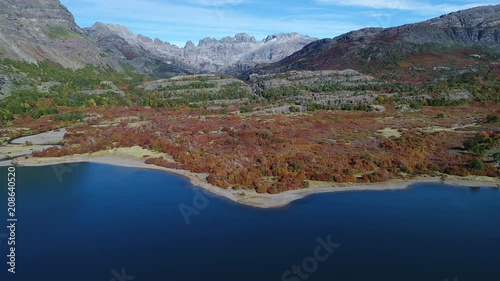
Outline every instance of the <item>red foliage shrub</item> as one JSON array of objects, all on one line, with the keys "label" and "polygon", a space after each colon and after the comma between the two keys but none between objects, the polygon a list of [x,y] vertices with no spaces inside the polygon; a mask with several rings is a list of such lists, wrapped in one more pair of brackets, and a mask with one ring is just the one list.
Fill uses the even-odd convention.
[{"label": "red foliage shrub", "polygon": [[[427,174],[437,171],[445,171],[452,174],[500,175],[493,165],[486,163],[484,170],[471,170],[464,165],[470,162],[470,156],[452,151],[452,147],[460,147],[468,135],[455,132],[424,133],[419,128],[428,125],[417,118],[414,122],[410,117],[402,123],[400,118],[386,118],[381,122],[381,116],[394,113],[339,112],[318,111],[311,114],[288,116],[226,116],[206,115],[202,109],[190,109],[156,110],[141,108],[126,109],[120,108],[92,108],[93,114],[103,114],[103,121],[133,114],[144,116],[145,124],[138,126],[130,126],[124,121],[118,126],[101,127],[81,126],[68,129],[64,147],[35,153],[36,156],[55,156],[96,151],[116,147],[138,146],[171,155],[176,163],[159,158],[147,158],[144,163],[170,168],[181,168],[196,172],[208,174],[207,180],[212,184],[225,188],[236,185],[254,189],[260,193],[275,193],[306,187],[306,180],[336,182],[357,182],[356,174],[361,174],[360,182],[382,182],[400,176],[401,172],[412,174]],[[456,125],[465,112],[452,108],[447,111],[447,118],[436,120],[436,112],[425,108],[421,114],[430,116],[432,122],[444,122]],[[376,132],[387,127],[395,128],[403,132],[401,137],[385,138]],[[495,135],[488,132],[488,141]],[[481,134],[478,138],[485,139],[487,135]],[[482,112],[479,106],[476,112]]]}]

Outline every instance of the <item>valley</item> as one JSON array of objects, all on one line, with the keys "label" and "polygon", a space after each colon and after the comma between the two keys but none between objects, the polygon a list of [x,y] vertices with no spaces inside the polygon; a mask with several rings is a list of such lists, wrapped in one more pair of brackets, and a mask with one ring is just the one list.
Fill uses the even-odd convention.
[{"label": "valley", "polygon": [[[500,175],[500,58],[498,34],[499,5],[474,8],[466,12],[456,12],[426,22],[386,29],[362,29],[331,39],[318,40],[295,33],[271,35],[261,41],[243,33],[220,39],[205,38],[195,45],[190,41],[182,48],[160,40],[134,34],[123,26],[99,23],[81,30],[63,8],[58,15],[66,20],[38,22],[39,28],[48,31],[45,35],[36,34],[25,24],[26,33],[7,33],[0,38],[18,37],[12,44],[2,44],[0,66],[0,116],[3,160],[27,164],[46,158],[63,160],[69,157],[137,147],[147,152],[135,157],[146,164],[195,174],[208,184],[233,193],[274,194],[323,186],[340,187],[413,180],[418,178],[487,177],[497,186]],[[54,131],[63,133],[56,146],[20,138]],[[32,53],[40,44],[58,51],[57,58],[46,52]],[[4,21],[17,8],[11,4],[2,14]],[[29,36],[42,36],[34,43],[26,41]]]},{"label": "valley", "polygon": [[472,1],[338,1],[334,0],[262,1],[231,0],[147,1],[0,0],[0,167],[4,189],[0,194],[4,219],[0,239],[0,252],[9,266],[0,272],[0,280],[58,280],[293,281],[500,280],[498,261],[500,257],[500,51],[500,4],[487,0],[480,6]]},{"label": "valley", "polygon": [[[230,77],[211,74],[183,76],[159,80],[150,80],[146,77],[137,76],[137,84],[128,84],[131,80],[119,78],[121,74],[110,72],[108,82],[96,80],[82,81],[83,86],[52,83],[43,96],[36,94],[14,95],[0,102],[12,115],[4,117],[5,128],[0,132],[7,139],[61,129],[66,129],[61,145],[36,151],[21,163],[28,163],[42,157],[64,157],[130,147],[139,147],[148,151],[170,155],[143,158],[144,163],[172,169],[178,169],[206,175],[206,181],[213,186],[234,191],[247,190],[261,194],[275,194],[287,191],[304,189],[321,183],[332,186],[386,182],[392,180],[411,180],[417,177],[480,176],[495,178],[499,176],[498,160],[500,135],[498,131],[499,111],[496,98],[498,89],[474,88],[474,84],[460,81],[470,73],[447,80],[424,84],[389,82],[351,70],[339,71],[295,71],[279,74],[253,75],[245,81]],[[475,71],[473,78],[495,86],[495,82]],[[65,92],[73,87],[72,99],[64,99]],[[28,148],[36,143],[26,141],[24,145]],[[38,77],[39,81],[48,80],[52,77]],[[37,66],[20,64],[19,68]],[[121,94],[113,92],[114,87],[121,90]],[[26,100],[14,99],[21,96]]]}]

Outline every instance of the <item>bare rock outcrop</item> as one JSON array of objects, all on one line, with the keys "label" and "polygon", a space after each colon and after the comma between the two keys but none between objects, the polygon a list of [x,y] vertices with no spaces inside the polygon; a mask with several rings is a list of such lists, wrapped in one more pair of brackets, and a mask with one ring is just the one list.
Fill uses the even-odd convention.
[{"label": "bare rock outcrop", "polygon": [[83,31],[76,25],[73,15],[57,0],[0,0],[0,51],[3,57],[35,63],[44,60],[50,61],[69,68],[79,68],[89,64],[111,65],[120,68],[113,58],[104,58],[99,48],[84,38]]},{"label": "bare rock outcrop", "polygon": [[244,33],[240,33],[220,39],[208,38],[201,39],[197,45],[189,40],[183,48],[158,39],[152,39],[142,35],[136,35],[122,26],[110,24],[97,23],[90,28],[84,29],[86,34],[90,37],[95,44],[116,56],[130,63],[142,72],[154,74],[160,70],[164,72],[169,68],[173,71],[162,76],[167,77],[176,75],[183,75],[191,73],[210,73],[237,74],[254,67],[258,64],[276,62],[290,55],[316,39],[295,33],[271,35],[261,41],[257,41],[254,37]]},{"label": "bare rock outcrop", "polygon": [[[401,60],[409,55],[427,54],[434,51],[442,51],[459,60],[466,60],[471,57],[460,52],[453,52],[453,50],[476,49],[485,54],[500,54],[500,5],[478,7],[449,14],[423,22],[390,28],[366,28],[346,33],[331,39],[323,39],[311,43],[292,55],[278,62],[251,70],[247,74],[256,73],[261,74],[282,72],[292,70],[309,70],[344,69],[349,68],[372,73],[388,66],[397,68]],[[475,57],[481,58],[481,54],[474,53]]]}]

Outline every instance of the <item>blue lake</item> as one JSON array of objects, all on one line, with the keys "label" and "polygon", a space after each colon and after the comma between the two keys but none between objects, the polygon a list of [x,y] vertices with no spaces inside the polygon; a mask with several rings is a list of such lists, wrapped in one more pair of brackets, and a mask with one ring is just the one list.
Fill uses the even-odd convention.
[{"label": "blue lake", "polygon": [[[7,272],[8,241],[0,235],[0,280],[37,281],[79,280],[128,281],[193,281],[210,280],[219,281],[326,280],[442,281],[496,281],[500,280],[500,190],[492,188],[475,189],[434,184],[415,185],[406,190],[345,192],[313,195],[278,209],[260,209],[243,206],[206,193],[194,187],[184,178],[157,171],[85,163],[78,166],[17,167],[16,275]],[[0,234],[7,234],[7,168],[1,167],[0,176],[3,187],[0,196]],[[193,212],[188,218],[180,209]],[[330,249],[321,246],[330,242]]]}]

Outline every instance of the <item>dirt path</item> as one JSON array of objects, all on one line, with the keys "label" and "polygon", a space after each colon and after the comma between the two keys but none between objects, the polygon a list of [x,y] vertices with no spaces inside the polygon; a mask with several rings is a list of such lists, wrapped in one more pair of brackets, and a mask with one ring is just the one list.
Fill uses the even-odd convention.
[{"label": "dirt path", "polygon": [[60,144],[62,141],[66,132],[67,132],[65,128],[55,131],[49,131],[44,133],[18,138],[11,141],[11,144],[24,144],[28,142],[34,145],[49,145]]}]

